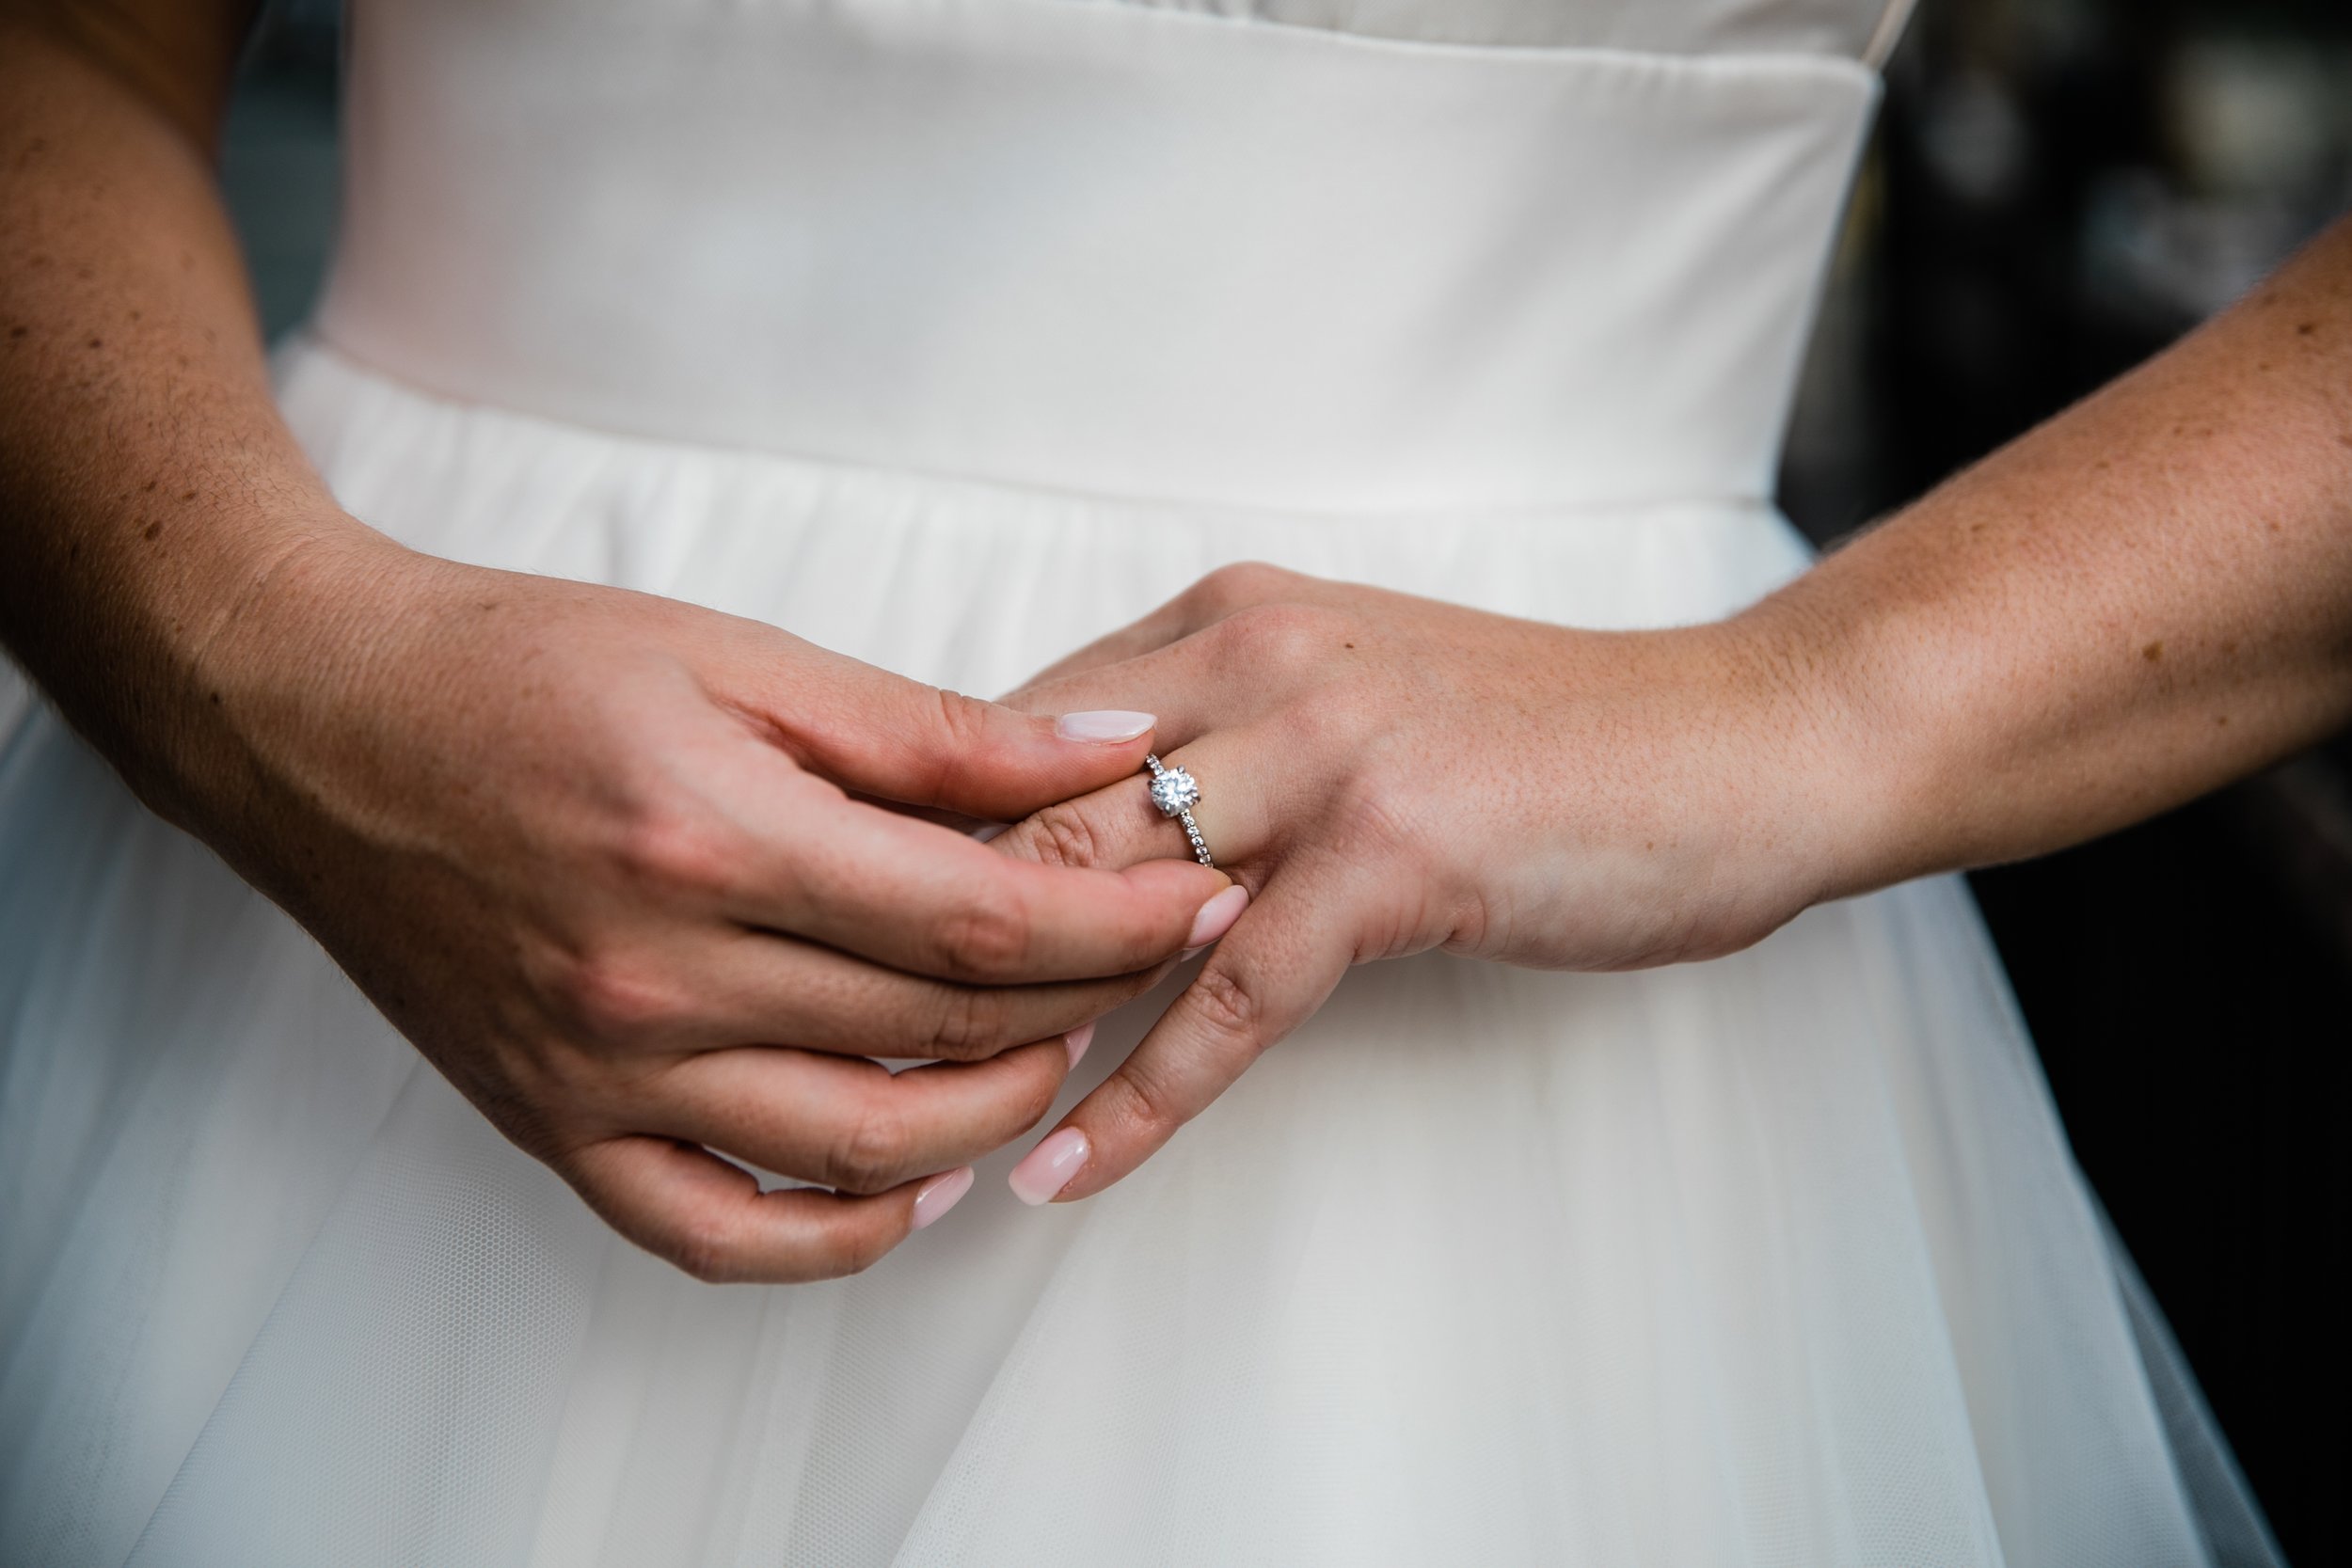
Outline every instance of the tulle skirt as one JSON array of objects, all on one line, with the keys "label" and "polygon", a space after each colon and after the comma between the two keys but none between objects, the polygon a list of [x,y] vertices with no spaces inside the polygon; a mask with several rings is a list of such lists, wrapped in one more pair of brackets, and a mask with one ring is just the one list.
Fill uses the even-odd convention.
[{"label": "tulle skirt", "polygon": [[[2015,1009],[1963,885],[1942,879],[1816,910],[1744,954],[1620,976],[1537,973],[1434,956],[1356,970],[1323,1011],[1133,1179],[1092,1201],[1029,1211],[1003,1189],[1004,1153],[953,1215],[857,1278],[789,1289],[701,1286],[612,1238],[557,1179],[504,1142],[382,1022],[305,935],[196,843],[145,813],[93,754],[19,689],[0,711],[0,1561],[54,1565],[922,1563],[2166,1564],[2269,1560],[2265,1537],[2181,1366],[2073,1164]],[[1722,615],[1804,568],[1804,545],[1766,508],[1700,504],[1462,516],[1298,517],[1134,503],[631,439],[433,400],[306,342],[280,362],[287,412],[346,506],[414,546],[485,563],[629,585],[751,615],[919,678],[990,692],[1150,608],[1213,566],[1246,557],[1564,623],[1629,627]],[[1110,1069],[1166,1002],[1165,990],[1109,1019],[1069,1099]]]}]

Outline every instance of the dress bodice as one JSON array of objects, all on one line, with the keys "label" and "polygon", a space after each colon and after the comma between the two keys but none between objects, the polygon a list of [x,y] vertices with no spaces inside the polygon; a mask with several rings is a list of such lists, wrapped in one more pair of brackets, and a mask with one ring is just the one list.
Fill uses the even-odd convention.
[{"label": "dress bodice", "polygon": [[344,240],[319,330],[346,353],[436,391],[622,432],[1067,490],[1309,511],[1521,508],[1765,495],[1817,286],[1878,85],[1866,57],[1887,21],[1884,0],[404,0],[358,6],[352,38]]}]

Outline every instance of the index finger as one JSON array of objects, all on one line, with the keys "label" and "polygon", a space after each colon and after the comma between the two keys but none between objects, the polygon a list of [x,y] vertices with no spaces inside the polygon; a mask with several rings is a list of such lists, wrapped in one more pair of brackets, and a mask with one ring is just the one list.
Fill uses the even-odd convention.
[{"label": "index finger", "polygon": [[1086,1098],[1011,1172],[1009,1182],[1024,1202],[1067,1201],[1094,1195],[1135,1170],[1237,1080],[1256,1057],[1314,1014],[1352,962],[1352,943],[1316,911],[1327,902],[1309,895],[1300,878],[1279,875],[1235,927],[1199,974],[1118,1069]]}]

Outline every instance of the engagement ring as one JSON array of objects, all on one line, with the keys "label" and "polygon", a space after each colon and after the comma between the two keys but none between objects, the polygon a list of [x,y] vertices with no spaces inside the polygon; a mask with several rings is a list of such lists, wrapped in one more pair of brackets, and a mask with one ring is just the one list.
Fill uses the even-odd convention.
[{"label": "engagement ring", "polygon": [[1199,784],[1184,768],[1167,768],[1154,753],[1146,757],[1146,765],[1152,776],[1149,788],[1151,800],[1163,816],[1180,819],[1199,863],[1214,868],[1212,856],[1189,810],[1202,799]]}]

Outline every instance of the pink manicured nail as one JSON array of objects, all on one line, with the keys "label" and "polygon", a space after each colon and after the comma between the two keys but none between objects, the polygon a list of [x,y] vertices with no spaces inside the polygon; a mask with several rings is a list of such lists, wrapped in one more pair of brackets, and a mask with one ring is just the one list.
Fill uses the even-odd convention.
[{"label": "pink manicured nail", "polygon": [[1207,901],[1198,911],[1185,945],[1187,950],[1196,950],[1216,941],[1227,933],[1247,907],[1249,896],[1246,889],[1237,884],[1225,889]]},{"label": "pink manicured nail", "polygon": [[1011,1171],[1008,1180],[1015,1196],[1030,1206],[1043,1205],[1058,1194],[1083,1166],[1089,1155],[1089,1143],[1082,1130],[1066,1126],[1039,1144]]},{"label": "pink manicured nail", "polygon": [[1074,1070],[1089,1048],[1095,1034],[1096,1025],[1091,1022],[1069,1032],[1063,1040],[1068,1053],[1070,1069]]},{"label": "pink manicured nail", "polygon": [[941,1218],[961,1199],[973,1185],[976,1174],[973,1167],[965,1166],[936,1178],[918,1191],[914,1206],[912,1228],[917,1230],[927,1227]]},{"label": "pink manicured nail", "polygon": [[1153,728],[1157,720],[1152,714],[1121,710],[1093,710],[1063,714],[1056,720],[1057,734],[1064,739],[1099,743],[1117,743],[1132,741]]}]

